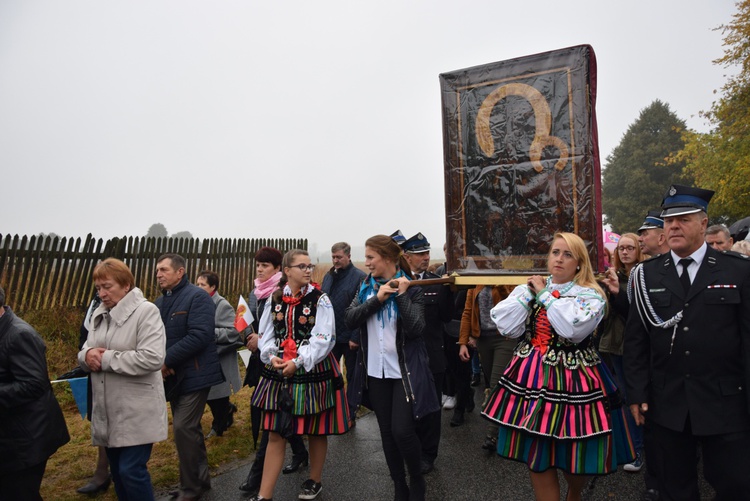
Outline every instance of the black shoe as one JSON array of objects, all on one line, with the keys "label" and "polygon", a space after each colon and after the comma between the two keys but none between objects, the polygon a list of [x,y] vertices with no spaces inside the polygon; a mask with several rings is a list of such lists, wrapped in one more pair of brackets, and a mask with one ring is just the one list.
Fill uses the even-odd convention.
[{"label": "black shoe", "polygon": [[426,459],[422,459],[421,462],[421,475],[425,475],[433,471],[434,469],[434,465],[433,461]]},{"label": "black shoe", "polygon": [[223,431],[224,431],[233,425],[234,420],[233,417],[234,413],[238,410],[237,408],[234,404],[230,403],[229,406],[229,412],[228,412],[226,424]]},{"label": "black shoe", "polygon": [[641,501],[659,501],[659,494],[658,490],[654,489],[648,489],[643,492],[643,493],[641,497]]},{"label": "black shoe", "polygon": [[93,480],[89,481],[86,485],[76,490],[81,494],[87,494],[93,496],[101,492],[105,492],[109,488],[111,481],[111,476],[108,476],[102,483],[96,484]]},{"label": "black shoe", "polygon": [[455,409],[452,417],[450,421],[450,426],[452,427],[456,427],[460,426],[465,423],[464,422],[464,410],[462,409]]},{"label": "black shoe", "polygon": [[497,450],[497,437],[490,436],[486,436],[484,441],[482,445],[482,449],[492,452],[496,452]]},{"label": "black shoe", "polygon": [[405,479],[401,479],[394,482],[394,501],[409,501],[410,493],[409,488]]},{"label": "black shoe", "polygon": [[322,490],[322,484],[315,481],[311,479],[307,479],[302,485],[300,493],[298,498],[302,500],[311,500],[316,499]]},{"label": "black shoe", "polygon": [[249,493],[256,493],[259,491],[261,483],[263,470],[262,467],[257,468],[254,462],[250,470],[244,483],[239,486],[239,490]]},{"label": "black shoe", "polygon": [[282,471],[283,474],[288,474],[296,472],[300,467],[309,465],[309,455],[306,451],[304,455],[293,455],[292,460],[289,464],[284,467]]},{"label": "black shoe", "polygon": [[248,499],[248,501],[273,501],[272,498],[265,498],[259,495],[260,494],[255,494],[255,495]]},{"label": "black shoe", "polygon": [[481,379],[481,378],[480,374],[473,374],[471,381],[471,386],[473,387],[475,387],[479,386]]}]

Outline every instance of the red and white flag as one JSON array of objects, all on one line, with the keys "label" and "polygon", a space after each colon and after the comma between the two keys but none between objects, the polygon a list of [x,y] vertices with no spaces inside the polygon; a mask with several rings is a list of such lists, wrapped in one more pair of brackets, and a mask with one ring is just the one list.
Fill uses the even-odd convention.
[{"label": "red and white flag", "polygon": [[250,325],[251,325],[254,320],[254,318],[244,298],[240,294],[239,303],[237,309],[234,325],[238,332],[241,332]]}]

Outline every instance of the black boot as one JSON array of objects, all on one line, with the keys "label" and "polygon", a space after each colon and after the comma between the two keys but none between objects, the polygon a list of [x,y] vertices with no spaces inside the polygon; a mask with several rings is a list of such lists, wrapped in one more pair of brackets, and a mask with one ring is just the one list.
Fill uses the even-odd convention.
[{"label": "black boot", "polygon": [[239,489],[244,492],[253,493],[257,493],[260,488],[263,470],[263,460],[259,461],[256,459],[251,466],[251,468],[244,483],[239,486]]},{"label": "black boot", "polygon": [[309,461],[309,455],[307,451],[304,452],[306,453],[297,455],[293,455],[291,462],[283,468],[282,473],[287,474],[293,473],[297,471],[300,467],[308,465]]},{"label": "black boot", "polygon": [[234,413],[238,410],[236,406],[230,402],[226,422],[224,429],[225,430],[232,426],[234,421],[233,417]]},{"label": "black boot", "polygon": [[464,422],[464,410],[462,409],[456,408],[450,421],[450,427],[456,427],[461,426]]},{"label": "black boot", "polygon": [[421,475],[416,476],[410,476],[409,495],[409,501],[424,501],[426,493],[426,486],[424,477]]},{"label": "black boot", "polygon": [[104,481],[100,483],[96,483],[93,479],[84,486],[76,490],[81,494],[87,494],[92,496],[105,491],[109,488],[111,482],[111,478],[109,475]]},{"label": "black boot", "polygon": [[475,407],[475,402],[474,400],[475,396],[475,392],[473,388],[471,388],[470,391],[468,399],[465,408],[467,412],[471,412],[473,411]]},{"label": "black boot", "polygon": [[409,495],[410,493],[409,488],[405,479],[401,478],[400,480],[394,482],[395,493],[394,496],[394,501],[409,501]]}]

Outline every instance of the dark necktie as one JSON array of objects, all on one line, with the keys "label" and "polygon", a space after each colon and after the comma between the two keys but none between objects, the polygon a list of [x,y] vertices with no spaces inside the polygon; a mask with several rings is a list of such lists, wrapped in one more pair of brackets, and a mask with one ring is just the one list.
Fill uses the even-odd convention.
[{"label": "dark necktie", "polygon": [[682,272],[679,278],[684,290],[686,293],[689,291],[691,284],[690,277],[687,269],[689,265],[693,262],[693,258],[684,258],[679,260],[679,264],[682,265]]}]

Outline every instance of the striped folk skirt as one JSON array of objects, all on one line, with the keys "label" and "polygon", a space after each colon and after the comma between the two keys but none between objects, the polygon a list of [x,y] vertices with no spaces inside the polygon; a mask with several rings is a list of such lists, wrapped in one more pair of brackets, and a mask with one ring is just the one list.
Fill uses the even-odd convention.
[{"label": "striped folk skirt", "polygon": [[269,363],[264,367],[258,384],[251,399],[251,404],[263,410],[263,414],[261,426],[263,430],[279,432],[278,406],[279,393],[283,391],[290,392],[293,400],[292,419],[293,433],[297,435],[333,435],[346,433],[349,429],[350,413],[340,368],[332,353],[331,353],[309,373],[303,368],[298,369],[294,376],[285,380]]},{"label": "striped folk skirt", "polygon": [[595,353],[578,353],[580,364],[568,357],[567,362],[551,363],[549,353],[545,356],[535,347],[530,346],[521,341],[513,358],[493,391],[482,414],[499,424],[497,451],[500,456],[526,463],[532,471],[541,472],[552,467],[574,474],[598,475],[616,472],[618,464],[630,463],[635,457],[633,445],[626,423],[625,412],[629,412],[622,403],[620,395],[606,366],[602,364]]}]

